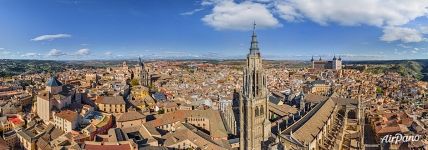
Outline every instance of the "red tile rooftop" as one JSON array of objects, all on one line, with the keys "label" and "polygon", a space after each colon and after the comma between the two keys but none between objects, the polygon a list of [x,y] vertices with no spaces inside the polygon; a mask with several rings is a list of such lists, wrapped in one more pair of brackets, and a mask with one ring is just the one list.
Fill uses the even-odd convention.
[{"label": "red tile rooftop", "polygon": [[4,86],[0,86],[0,90],[10,89],[8,88],[10,87]]},{"label": "red tile rooftop", "polygon": [[16,95],[22,92],[16,91],[6,91],[4,92],[0,92],[0,96],[9,95]]},{"label": "red tile rooftop", "polygon": [[17,124],[21,124],[22,122],[22,120],[17,117],[9,117],[8,120],[14,124],[16,125]]},{"label": "red tile rooftop", "polygon": [[55,116],[59,117],[71,122],[75,121],[78,116],[78,113],[70,110],[64,110],[60,112],[55,114]]}]

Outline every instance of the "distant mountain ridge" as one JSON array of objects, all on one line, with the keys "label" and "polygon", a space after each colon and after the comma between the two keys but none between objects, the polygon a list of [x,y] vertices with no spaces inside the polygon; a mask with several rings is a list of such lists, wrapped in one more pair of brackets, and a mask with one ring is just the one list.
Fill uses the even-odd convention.
[{"label": "distant mountain ridge", "polygon": [[367,72],[378,73],[392,72],[396,72],[402,75],[403,76],[409,77],[413,77],[419,80],[428,81],[428,59],[418,59],[416,60],[389,60],[381,61],[383,60],[369,61],[348,61],[343,63],[346,64],[365,64],[370,65],[368,64],[377,65],[385,65],[383,66],[378,66],[366,69]]}]

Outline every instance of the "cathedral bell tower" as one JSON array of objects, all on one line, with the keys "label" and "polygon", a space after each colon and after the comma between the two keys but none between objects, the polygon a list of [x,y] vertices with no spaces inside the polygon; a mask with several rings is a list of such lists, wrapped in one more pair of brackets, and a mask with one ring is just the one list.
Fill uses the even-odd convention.
[{"label": "cathedral bell tower", "polygon": [[148,70],[146,70],[145,66],[140,57],[139,58],[139,66],[138,64],[139,70],[138,68],[139,72],[137,72],[141,75],[139,75],[140,79],[140,85],[147,87],[148,87],[150,83],[150,79],[149,75]]},{"label": "cathedral bell tower", "polygon": [[270,121],[268,119],[268,103],[266,77],[263,70],[262,61],[258,45],[257,37],[255,31],[255,23],[254,25],[253,32],[250,50],[248,56],[247,54],[246,66],[244,70],[243,83],[242,93],[242,97],[240,101],[240,150],[256,150],[265,149],[263,143],[268,140],[271,133],[270,125]]}]

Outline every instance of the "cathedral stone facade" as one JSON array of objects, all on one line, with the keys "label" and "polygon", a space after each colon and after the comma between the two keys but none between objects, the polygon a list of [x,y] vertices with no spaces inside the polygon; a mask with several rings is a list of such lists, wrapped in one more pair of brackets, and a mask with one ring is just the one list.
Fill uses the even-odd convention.
[{"label": "cathedral stone facade", "polygon": [[260,53],[258,46],[257,37],[254,30],[253,31],[251,45],[249,54],[247,55],[246,66],[244,70],[242,94],[242,98],[240,100],[240,149],[243,150],[258,150],[263,149],[265,141],[267,141],[271,133],[270,121],[268,119],[268,103],[266,77],[263,70],[262,61]]},{"label": "cathedral stone facade", "polygon": [[140,81],[140,85],[147,87],[150,85],[150,78],[148,70],[146,69],[144,64],[141,59],[140,57],[139,59],[139,63],[136,67],[136,75],[138,76],[136,76],[139,80]]}]

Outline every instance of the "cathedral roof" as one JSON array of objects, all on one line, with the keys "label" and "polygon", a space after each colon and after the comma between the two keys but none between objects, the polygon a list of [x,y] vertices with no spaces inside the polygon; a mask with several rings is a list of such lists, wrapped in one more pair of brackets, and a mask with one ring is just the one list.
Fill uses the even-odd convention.
[{"label": "cathedral roof", "polygon": [[302,143],[308,142],[308,143],[313,141],[314,139],[318,134],[332,114],[335,106],[336,105],[334,101],[330,98],[325,101],[319,104],[309,112],[302,118],[295,123],[287,129],[282,134],[288,135],[292,134],[292,137],[298,141]]},{"label": "cathedral roof", "polygon": [[273,112],[273,113],[278,115],[281,116],[285,116],[296,113],[297,111],[297,109],[288,105],[277,105],[271,102],[269,102],[268,104],[269,108],[268,106],[269,111]]}]

